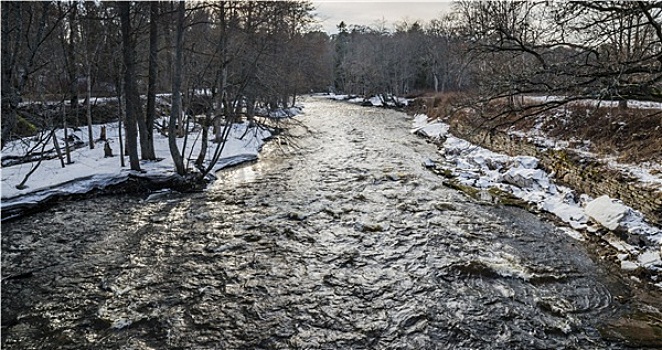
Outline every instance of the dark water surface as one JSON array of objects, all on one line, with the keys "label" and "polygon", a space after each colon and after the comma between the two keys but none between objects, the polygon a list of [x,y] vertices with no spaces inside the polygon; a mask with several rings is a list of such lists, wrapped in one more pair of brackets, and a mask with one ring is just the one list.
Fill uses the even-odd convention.
[{"label": "dark water surface", "polygon": [[[301,126],[293,131],[298,149],[292,144],[272,143],[260,162],[224,172],[218,182],[204,193],[163,196],[159,198],[107,197],[59,205],[49,210],[2,226],[2,348],[233,349],[321,348],[326,349],[621,349],[626,345],[602,337],[599,328],[632,309],[633,290],[624,279],[612,275],[577,242],[549,223],[521,209],[483,205],[441,185],[440,178],[423,168],[422,160],[435,157],[436,147],[408,133],[409,121],[401,113],[309,98]],[[659,305],[649,302],[636,307],[659,313]]]}]

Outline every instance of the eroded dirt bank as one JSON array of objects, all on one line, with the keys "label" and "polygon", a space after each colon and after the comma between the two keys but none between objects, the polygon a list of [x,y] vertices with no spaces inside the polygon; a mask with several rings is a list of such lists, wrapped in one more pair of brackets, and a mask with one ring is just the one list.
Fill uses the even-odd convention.
[{"label": "eroded dirt bank", "polygon": [[[662,225],[662,191],[659,185],[642,182],[627,172],[628,168],[624,165],[617,169],[609,165],[604,159],[616,160],[625,164],[648,163],[652,171],[659,173],[662,160],[662,115],[659,110],[631,108],[627,110],[605,107],[590,107],[579,105],[572,105],[547,112],[537,117],[523,117],[519,115],[509,115],[496,119],[479,116],[469,110],[456,109],[455,105],[460,103],[461,97],[449,94],[433,97],[418,98],[410,109],[410,113],[424,113],[434,118],[439,118],[449,124],[454,135],[486,148],[511,155],[527,155],[537,157],[545,169],[556,174],[555,178],[562,184],[595,197],[606,195],[621,200],[627,205],[642,212],[652,224]],[[566,145],[562,150],[547,143],[554,141]],[[497,113],[500,105],[496,102],[487,112]]]}]

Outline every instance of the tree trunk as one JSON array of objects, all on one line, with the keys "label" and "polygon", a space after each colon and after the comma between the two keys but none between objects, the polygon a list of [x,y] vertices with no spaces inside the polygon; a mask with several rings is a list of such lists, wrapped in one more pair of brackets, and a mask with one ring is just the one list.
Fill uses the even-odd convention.
[{"label": "tree trunk", "polygon": [[121,167],[125,167],[124,153],[123,140],[123,133],[122,135],[123,124],[122,122],[124,118],[122,104],[122,93],[121,84],[118,83],[117,86],[118,110],[118,135],[119,153],[120,163]]},{"label": "tree trunk", "polygon": [[156,86],[158,71],[158,57],[157,53],[158,47],[158,27],[157,23],[158,17],[158,2],[150,2],[150,24],[149,58],[148,79],[147,108],[145,120],[146,122],[146,129],[145,140],[141,140],[141,145],[146,144],[142,151],[142,158],[148,160],[156,160],[154,145],[154,138],[153,134],[154,122],[156,118]]},{"label": "tree trunk", "polygon": [[[141,159],[145,160],[149,159],[150,147],[148,143],[148,133],[150,132],[148,124],[146,120],[146,116],[143,112],[142,107],[139,103],[136,107],[136,119],[138,127],[138,131],[140,142],[140,149]],[[152,38],[151,27],[152,21],[150,18],[150,45],[152,44]],[[151,52],[152,48],[150,47],[150,56],[149,60],[151,64]],[[151,15],[151,3],[150,5],[150,17]]]},{"label": "tree trunk", "polygon": [[69,145],[69,141],[68,126],[66,119],[66,108],[64,102],[62,107],[63,121],[64,136],[65,142],[65,155],[66,153],[67,164],[73,164],[72,160],[71,159],[71,153]]},{"label": "tree trunk", "polygon": [[[76,35],[75,30],[75,26],[77,22],[76,9],[77,4],[73,3],[69,15],[69,31],[67,39],[63,38],[64,42],[65,58],[69,77],[70,101],[70,105],[75,110],[78,106],[78,88],[77,73],[74,48]],[[89,147],[93,148],[93,144]]]},{"label": "tree trunk", "polygon": [[619,100],[618,105],[618,109],[621,110],[626,110],[628,107],[628,100],[626,99],[621,99],[623,100]]},{"label": "tree trunk", "polygon": [[208,145],[209,132],[209,128],[211,121],[211,117],[208,112],[203,120],[201,140],[201,148],[198,156],[195,162],[196,167],[202,170],[206,156]]},{"label": "tree trunk", "polygon": [[92,124],[91,105],[91,72],[90,63],[88,59],[87,66],[87,107],[87,113],[88,133],[89,143],[90,149],[94,149],[95,143],[94,145],[93,130]]},{"label": "tree trunk", "polygon": [[137,132],[136,121],[138,114],[140,101],[137,86],[135,79],[135,43],[131,38],[130,15],[130,2],[119,2],[120,15],[122,31],[122,43],[125,68],[124,80],[125,84],[126,124],[125,122],[126,134],[130,166],[131,170],[140,171],[140,165],[137,148]]},{"label": "tree trunk", "polygon": [[63,168],[65,168],[65,162],[55,133],[55,129],[54,128],[52,140],[53,138],[53,144],[56,151],[57,156],[60,161],[62,169]]},{"label": "tree trunk", "polygon": [[[11,75],[12,69],[10,56],[2,49],[1,62],[2,60],[1,74],[2,78],[1,101],[1,148],[4,148],[5,144],[10,138],[17,121],[16,109],[18,104],[18,99],[16,95],[14,87],[11,83]],[[7,33],[9,33],[9,2],[2,2],[1,7],[1,14],[2,18],[1,23],[2,31],[3,35],[0,35],[1,45],[4,50],[9,47],[10,37]]]},{"label": "tree trunk", "polygon": [[185,2],[180,0],[177,13],[177,20],[175,54],[174,71],[172,86],[172,104],[170,120],[169,119],[168,135],[170,152],[175,166],[176,172],[181,175],[185,174],[183,158],[177,145],[177,122],[181,114],[181,100],[182,68],[183,40]]}]

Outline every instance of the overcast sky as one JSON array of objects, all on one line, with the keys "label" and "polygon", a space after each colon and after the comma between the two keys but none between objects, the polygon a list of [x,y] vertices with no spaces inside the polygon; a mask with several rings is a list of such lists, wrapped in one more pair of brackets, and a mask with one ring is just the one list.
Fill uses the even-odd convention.
[{"label": "overcast sky", "polygon": [[337,25],[342,21],[349,25],[356,24],[372,26],[385,19],[388,29],[392,29],[393,23],[401,21],[405,19],[409,22],[413,22],[417,20],[428,21],[435,18],[439,18],[441,12],[449,12],[451,8],[451,1],[408,1],[404,0],[396,1],[371,0],[355,1],[321,0],[313,0],[321,27],[330,34],[337,33]]}]

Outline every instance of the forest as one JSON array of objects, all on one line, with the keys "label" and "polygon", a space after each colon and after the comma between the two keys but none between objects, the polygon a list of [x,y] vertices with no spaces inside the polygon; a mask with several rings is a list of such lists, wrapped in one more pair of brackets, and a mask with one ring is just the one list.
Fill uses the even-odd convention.
[{"label": "forest", "polygon": [[[93,135],[93,124],[117,120],[124,132],[120,153],[128,156],[130,169],[140,170],[140,161],[172,157],[178,174],[210,172],[201,151],[193,168],[188,168],[175,139],[184,137],[190,121],[201,128],[204,151],[209,140],[222,146],[229,124],[296,104],[298,95],[316,92],[377,96],[387,99],[393,96],[415,97],[427,93],[462,93],[464,103],[485,112],[492,101],[508,101],[490,114],[491,119],[514,113],[534,114],[581,99],[618,101],[625,107],[629,100],[662,101],[662,5],[655,2],[583,2],[573,3],[519,2],[455,2],[453,11],[428,22],[402,20],[392,25],[383,21],[373,26],[339,23],[333,36],[316,29],[313,3],[304,1],[118,2],[28,2],[2,1],[2,145],[25,136],[40,137],[41,143],[27,151],[22,160],[30,162],[40,157],[39,148],[52,141],[61,159],[77,144],[68,130],[87,127],[88,139],[103,142],[104,135]],[[170,138],[170,155],[155,154],[153,143],[155,129]],[[536,104],[522,103],[524,96],[555,96],[554,100]],[[54,139],[56,128],[65,130],[62,151]],[[95,141],[84,146],[94,148]]]}]

